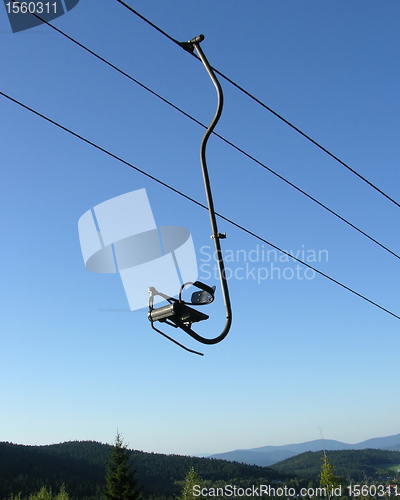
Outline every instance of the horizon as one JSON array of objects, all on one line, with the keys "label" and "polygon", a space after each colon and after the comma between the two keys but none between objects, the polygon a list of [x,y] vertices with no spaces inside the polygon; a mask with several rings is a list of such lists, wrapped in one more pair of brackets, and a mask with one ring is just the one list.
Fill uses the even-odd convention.
[{"label": "horizon", "polygon": [[[271,446],[272,447],[280,447],[303,444],[319,441],[325,442],[326,441],[333,441],[349,445],[358,445],[373,439],[381,439],[399,436],[400,438],[400,433],[399,433],[388,436],[379,436],[365,439],[361,441],[352,443],[330,438],[323,438],[301,442],[295,442],[278,445],[264,445],[254,448],[242,448],[230,450],[228,451],[208,453],[184,454],[177,453],[176,455],[191,456],[201,458],[208,458],[215,455],[237,451],[251,451],[255,449]],[[82,440],[73,439],[56,443],[38,444],[31,444],[8,442],[10,444],[22,446],[36,446],[40,447],[56,445],[71,442],[95,442],[99,444],[113,446],[114,443],[100,442],[102,441],[84,439]],[[127,446],[130,451],[140,451],[146,453],[151,453],[167,455],[175,455],[176,453],[166,453],[154,451],[140,450],[134,448],[130,448],[128,443]],[[126,444],[123,436],[121,433],[124,443]],[[7,442],[9,441],[0,441],[1,442]]]}]

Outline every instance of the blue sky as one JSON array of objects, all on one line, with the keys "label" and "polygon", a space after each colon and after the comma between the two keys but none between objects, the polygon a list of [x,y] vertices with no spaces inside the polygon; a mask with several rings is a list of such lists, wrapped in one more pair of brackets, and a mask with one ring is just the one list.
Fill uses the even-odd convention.
[{"label": "blue sky", "polygon": [[[322,277],[285,279],[294,263],[265,261],[252,264],[255,269],[279,266],[282,279],[230,279],[234,323],[226,340],[215,346],[200,346],[182,333],[175,338],[206,354],[203,358],[186,353],[151,330],[145,309],[129,313],[101,311],[129,307],[119,276],[89,273],[83,263],[77,228],[78,218],[93,206],[124,193],[145,187],[157,225],[178,225],[191,229],[200,268],[199,278],[217,287],[216,302],[209,307],[210,320],[200,326],[203,336],[215,337],[224,326],[224,311],[218,283],[206,275],[211,230],[207,212],[147,178],[0,96],[1,136],[1,224],[2,246],[1,293],[0,440],[26,444],[46,444],[79,439],[112,442],[118,428],[132,448],[155,452],[189,454],[211,453],[319,439],[321,428],[325,437],[350,442],[399,433],[398,383],[399,321]],[[314,138],[392,197],[399,201],[399,9],[397,0],[332,0],[204,1],[200,4],[180,1],[127,0],[129,4],[179,41],[204,33],[202,48],[213,65]],[[45,25],[13,35],[4,9],[0,9],[1,65],[0,90],[200,201],[206,203],[198,155],[203,129]],[[287,251],[324,251],[316,267],[399,315],[400,261],[213,136],[207,154],[216,210]],[[306,140],[222,79],[226,105],[216,131],[285,177],[399,254],[398,229],[400,210]],[[202,65],[115,1],[81,0],[73,10],[53,22],[56,26],[206,124],[215,113],[216,93]],[[250,251],[268,252],[268,246],[220,220],[219,230],[228,234],[222,249],[241,257],[225,264],[234,272],[247,265]]]}]

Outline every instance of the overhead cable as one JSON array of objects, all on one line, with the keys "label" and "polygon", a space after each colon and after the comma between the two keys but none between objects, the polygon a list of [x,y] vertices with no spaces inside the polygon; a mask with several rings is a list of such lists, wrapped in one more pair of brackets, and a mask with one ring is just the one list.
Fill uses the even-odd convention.
[{"label": "overhead cable", "polygon": [[[396,253],[365,232],[330,208],[284,177],[227,139],[215,132],[212,133],[226,143],[286,183],[342,221],[395,257],[400,260],[400,256]],[[188,118],[205,129],[207,129],[207,126],[174,104],[133,77],[75,39],[45,20],[36,15],[46,24],[57,32],[118,72],[132,81]],[[159,30],[168,37],[170,37],[161,30]],[[18,4],[18,0],[12,0]]]},{"label": "overhead cable", "polygon": [[[0,91],[0,95],[49,122],[54,125],[106,154],[124,164],[172,191],[204,209],[208,210],[207,206],[203,204],[179,190],[161,180],[120,157],[68,128],[55,121],[5,93]],[[261,241],[305,266],[334,283],[390,315],[400,320],[400,316],[394,313],[363,295],[314,267],[275,245],[253,232],[229,218],[219,213],[215,212],[216,215],[230,224],[248,234]]]},{"label": "overhead cable", "polygon": [[[343,166],[393,203],[400,208],[400,203],[395,200],[362,175],[323,146],[300,129],[264,103],[248,91],[217,69],[213,67],[212,68],[215,72],[243,93],[256,102],[305,138]],[[175,39],[123,1],[121,0],[116,0],[118,2],[170,40],[185,50],[197,59],[199,59],[197,55],[186,49],[186,42],[182,43]]]}]

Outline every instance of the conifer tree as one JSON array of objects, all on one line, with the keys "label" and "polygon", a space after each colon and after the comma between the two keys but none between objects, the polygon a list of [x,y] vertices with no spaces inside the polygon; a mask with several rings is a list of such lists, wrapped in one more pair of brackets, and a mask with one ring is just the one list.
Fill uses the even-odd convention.
[{"label": "conifer tree", "polygon": [[141,497],[141,488],[137,488],[138,479],[136,477],[136,471],[131,468],[129,452],[126,445],[124,445],[121,434],[118,432],[116,437],[115,444],[108,458],[106,479],[107,485],[104,494],[106,500],[139,500]]},{"label": "conifer tree", "polygon": [[320,485],[326,489],[327,498],[332,499],[332,492],[335,487],[339,485],[339,478],[334,475],[333,471],[333,467],[330,463],[326,455],[325,448],[324,451],[324,456],[322,457],[323,463],[320,475]]},{"label": "conifer tree", "polygon": [[182,492],[181,500],[193,500],[199,497],[194,495],[194,489],[193,491],[194,486],[198,486],[201,488],[203,483],[202,481],[193,467],[191,467],[185,479],[185,485]]}]

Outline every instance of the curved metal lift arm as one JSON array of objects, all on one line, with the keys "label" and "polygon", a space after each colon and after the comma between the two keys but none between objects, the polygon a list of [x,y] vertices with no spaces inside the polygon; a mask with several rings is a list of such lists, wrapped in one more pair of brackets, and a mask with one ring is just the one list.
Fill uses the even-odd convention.
[{"label": "curved metal lift arm", "polygon": [[[212,231],[212,237],[214,241],[221,284],[223,298],[226,312],[226,322],[223,331],[215,338],[206,338],[198,334],[191,329],[191,323],[209,318],[208,316],[189,308],[186,309],[203,316],[201,319],[195,319],[192,321],[183,321],[177,317],[158,320],[166,323],[171,326],[180,328],[197,341],[204,344],[211,345],[221,342],[227,335],[230,329],[232,321],[232,314],[229,293],[220,243],[220,239],[226,238],[226,235],[218,232],[213,200],[207,166],[206,157],[206,146],[209,138],[220,118],[223,106],[223,94],[221,86],[199,44],[204,40],[204,34],[199,36],[187,42],[182,42],[180,45],[191,53],[195,49],[199,56],[217,90],[218,100],[217,111],[202,140],[200,151],[200,156],[203,175]],[[149,318],[153,329],[184,349],[195,354],[203,355],[203,354],[189,349],[162,332],[154,326],[154,321],[152,313],[152,298],[155,294],[160,295],[167,299],[170,303],[170,309],[181,308],[180,312],[186,313],[185,303],[171,299],[153,288],[150,288],[151,298],[150,300],[151,304]]]},{"label": "curved metal lift arm", "polygon": [[232,314],[229,293],[220,243],[220,239],[224,239],[226,236],[218,232],[213,200],[207,166],[206,157],[206,146],[209,138],[220,118],[223,106],[223,94],[221,86],[200,46],[200,42],[204,40],[204,36],[200,35],[192,40],[190,42],[198,54],[210,77],[217,91],[218,97],[218,104],[216,113],[203,138],[200,150],[200,156],[208,206],[212,231],[212,237],[214,241],[222,290],[223,297],[226,313],[226,321],[224,329],[220,335],[212,339],[205,338],[197,334],[194,335],[185,330],[187,333],[200,342],[209,345],[218,343],[226,337],[230,330],[232,319]]}]

